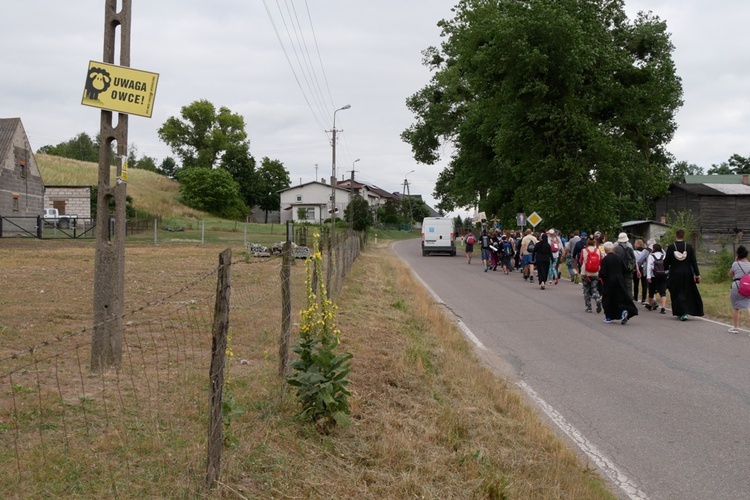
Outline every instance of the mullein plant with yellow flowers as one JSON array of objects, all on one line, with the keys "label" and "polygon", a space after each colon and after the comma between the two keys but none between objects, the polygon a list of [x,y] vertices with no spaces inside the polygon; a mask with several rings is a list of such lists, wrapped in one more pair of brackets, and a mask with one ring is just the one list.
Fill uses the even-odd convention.
[{"label": "mullein plant with yellow flowers", "polygon": [[[298,343],[291,349],[300,357],[290,365],[294,372],[286,379],[289,384],[297,388],[296,396],[301,406],[299,417],[314,422],[319,431],[327,433],[334,425],[345,426],[349,424],[349,416],[348,397],[351,393],[347,390],[351,353],[337,353],[341,332],[335,327],[335,315],[337,308],[328,297],[321,275],[322,257],[319,247],[319,235],[315,233],[314,238],[312,257],[306,261],[306,287],[307,295],[306,308],[301,311],[300,336]],[[320,286],[317,295],[311,286],[315,276]]]},{"label": "mullein plant with yellow flowers", "polygon": [[[223,441],[224,445],[228,447],[234,447],[239,443],[238,439],[231,433],[231,422],[246,412],[245,408],[239,405],[234,397],[229,370],[227,369],[225,373],[222,401],[222,419],[224,428]],[[231,334],[229,334],[227,340],[226,354],[227,366],[229,366],[234,355],[231,345]]]}]

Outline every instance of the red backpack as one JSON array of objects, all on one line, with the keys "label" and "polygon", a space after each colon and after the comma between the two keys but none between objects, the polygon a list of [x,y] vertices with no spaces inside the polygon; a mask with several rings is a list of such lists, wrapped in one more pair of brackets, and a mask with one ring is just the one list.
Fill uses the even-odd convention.
[{"label": "red backpack", "polygon": [[600,262],[601,256],[599,250],[589,251],[587,246],[587,248],[583,250],[586,252],[585,267],[585,271],[592,273],[598,273],[600,266]]},{"label": "red backpack", "polygon": [[[750,297],[750,274],[746,273],[739,279],[738,287],[738,291],[742,296],[746,297]],[[744,274],[744,269],[740,268],[743,272]]]}]

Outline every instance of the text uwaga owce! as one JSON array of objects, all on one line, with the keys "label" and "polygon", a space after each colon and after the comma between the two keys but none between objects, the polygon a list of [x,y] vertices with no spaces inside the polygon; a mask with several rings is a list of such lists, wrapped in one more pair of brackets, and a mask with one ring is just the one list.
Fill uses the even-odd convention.
[{"label": "text uwaga owce!", "polygon": [[119,88],[141,92],[146,92],[148,89],[147,83],[138,81],[116,77],[113,80],[113,85],[115,88],[111,93],[112,98],[117,100],[129,102],[135,104],[143,104],[145,96],[136,94],[132,92],[122,91],[115,90]]}]

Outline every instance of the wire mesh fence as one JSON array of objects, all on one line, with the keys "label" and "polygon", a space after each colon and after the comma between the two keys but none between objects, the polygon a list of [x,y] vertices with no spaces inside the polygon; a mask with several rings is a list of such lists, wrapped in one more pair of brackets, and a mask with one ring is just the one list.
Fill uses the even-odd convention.
[{"label": "wire mesh fence", "polygon": [[[123,357],[118,367],[97,374],[90,371],[91,327],[28,336],[29,346],[22,349],[0,346],[0,490],[20,498],[76,495],[87,496],[140,496],[153,497],[196,496],[221,475],[220,469],[207,483],[210,414],[223,402],[211,392],[212,330],[215,320],[217,276],[222,270],[221,265],[192,272],[195,279],[124,314]],[[282,328],[285,313],[287,329],[294,322],[296,313],[304,304],[305,265],[295,265],[294,259],[254,258],[240,252],[227,264],[232,267],[227,346],[220,362],[226,386],[266,385],[269,391],[284,385],[278,374]],[[353,234],[341,239],[334,266],[339,287],[361,249],[359,236]]]}]

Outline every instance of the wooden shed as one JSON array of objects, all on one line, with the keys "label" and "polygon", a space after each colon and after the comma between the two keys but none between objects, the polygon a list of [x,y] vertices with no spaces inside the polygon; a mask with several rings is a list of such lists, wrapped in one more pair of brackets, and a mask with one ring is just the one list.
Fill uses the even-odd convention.
[{"label": "wooden shed", "polygon": [[621,223],[624,230],[631,239],[641,239],[646,242],[652,239],[660,243],[662,236],[667,232],[668,224],[661,222],[650,220],[634,220]]},{"label": "wooden shed", "polygon": [[665,217],[668,224],[671,212],[678,212],[689,210],[697,218],[702,241],[709,249],[714,249],[722,243],[743,242],[750,242],[750,185],[738,183],[731,184],[717,183],[685,184],[672,184],[668,195],[656,201],[656,212],[657,218]]}]

